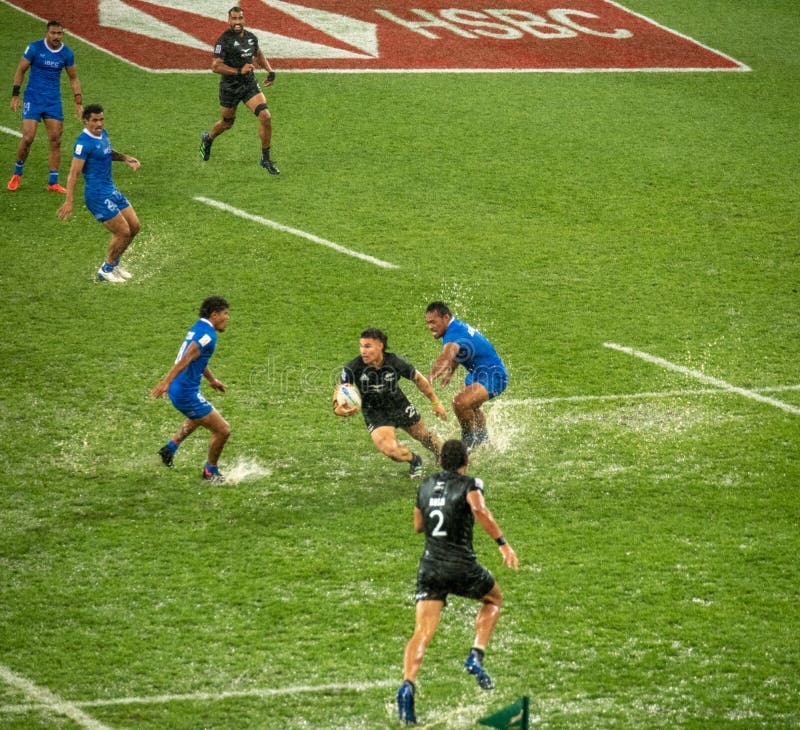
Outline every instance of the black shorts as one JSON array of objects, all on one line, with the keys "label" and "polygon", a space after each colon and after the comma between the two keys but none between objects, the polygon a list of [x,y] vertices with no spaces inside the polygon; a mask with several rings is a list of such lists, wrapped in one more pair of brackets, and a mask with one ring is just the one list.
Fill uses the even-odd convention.
[{"label": "black shorts", "polygon": [[490,592],[496,582],[490,571],[476,562],[471,568],[446,571],[442,568],[434,568],[428,565],[420,564],[417,577],[415,601],[419,602],[425,600],[436,600],[446,603],[447,596],[451,593],[462,597],[479,600]]},{"label": "black shorts", "polygon": [[383,409],[379,409],[371,408],[363,411],[364,418],[368,431],[371,432],[378,427],[391,426],[397,428],[407,428],[415,424],[420,421],[421,417],[415,406],[406,400],[404,403],[396,404],[395,406]]},{"label": "black shorts", "polygon": [[251,73],[242,78],[234,77],[230,77],[234,80],[224,79],[220,82],[219,89],[219,98],[220,106],[228,108],[236,108],[239,103],[244,103],[261,92],[257,79],[256,80],[255,74]]}]

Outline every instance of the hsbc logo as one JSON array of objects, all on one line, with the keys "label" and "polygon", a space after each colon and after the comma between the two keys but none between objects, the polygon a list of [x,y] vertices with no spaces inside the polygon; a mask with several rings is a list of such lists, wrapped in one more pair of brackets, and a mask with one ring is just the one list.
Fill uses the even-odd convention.
[{"label": "hsbc logo", "polygon": [[[267,57],[279,70],[363,71],[572,71],[713,70],[749,70],[744,64],[609,0],[495,0],[497,7],[484,0],[243,0],[246,28],[256,34]],[[216,0],[5,0],[9,3],[45,20],[56,16],[72,34],[142,68],[154,71],[209,71],[212,47],[227,25],[225,14],[227,7]]]}]

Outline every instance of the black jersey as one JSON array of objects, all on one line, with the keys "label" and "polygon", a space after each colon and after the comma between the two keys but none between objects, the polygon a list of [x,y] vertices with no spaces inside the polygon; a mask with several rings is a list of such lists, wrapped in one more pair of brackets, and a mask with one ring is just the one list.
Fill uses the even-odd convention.
[{"label": "black jersey", "polygon": [[[259,50],[258,38],[251,32],[244,30],[241,34],[229,29],[222,34],[215,45],[213,54],[213,58],[219,58],[227,65],[234,68],[240,69],[246,64],[252,64]],[[254,77],[254,73],[250,72],[241,76],[222,75],[219,83],[235,86],[251,81]]]},{"label": "black jersey", "polygon": [[457,571],[476,563],[476,556],[472,546],[474,517],[466,496],[475,489],[483,492],[483,483],[480,479],[464,475],[456,471],[442,471],[424,480],[417,493],[416,506],[422,511],[425,537],[425,547],[421,561],[421,566],[426,564],[431,568]]},{"label": "black jersey", "polygon": [[379,369],[365,364],[359,356],[345,365],[339,382],[354,384],[358,387],[362,398],[362,408],[366,414],[372,411],[390,412],[408,407],[408,400],[399,386],[399,379],[404,378],[414,381],[417,372],[414,366],[406,359],[389,352],[384,352],[383,363]]}]

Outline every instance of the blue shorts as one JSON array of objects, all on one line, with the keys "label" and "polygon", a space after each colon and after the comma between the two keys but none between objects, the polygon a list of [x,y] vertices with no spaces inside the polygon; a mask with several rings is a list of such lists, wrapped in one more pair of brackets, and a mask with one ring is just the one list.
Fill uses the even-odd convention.
[{"label": "blue shorts", "polygon": [[51,118],[63,122],[63,111],[60,97],[58,100],[45,104],[38,104],[28,101],[24,101],[22,111],[22,120],[34,120],[38,122],[48,118]]},{"label": "blue shorts", "polygon": [[214,408],[199,391],[191,392],[187,393],[183,391],[175,393],[169,392],[170,399],[174,407],[180,412],[188,418],[196,420],[202,418],[210,413]]},{"label": "blue shorts", "polygon": [[110,195],[99,194],[99,195],[92,194],[87,190],[85,193],[85,204],[94,217],[100,222],[111,220],[123,210],[130,207],[130,203],[121,192],[115,189]]},{"label": "blue shorts", "polygon": [[468,374],[465,379],[465,385],[468,386],[476,382],[480,384],[487,390],[490,399],[499,395],[507,388],[508,382],[508,372],[503,368],[479,368]]}]

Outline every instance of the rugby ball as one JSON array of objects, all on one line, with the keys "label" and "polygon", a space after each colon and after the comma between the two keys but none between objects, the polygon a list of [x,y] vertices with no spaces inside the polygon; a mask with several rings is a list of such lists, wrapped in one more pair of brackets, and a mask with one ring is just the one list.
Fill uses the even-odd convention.
[{"label": "rugby ball", "polygon": [[362,404],[360,392],[354,384],[342,383],[338,387],[336,397],[338,404],[347,407],[360,409]]}]

